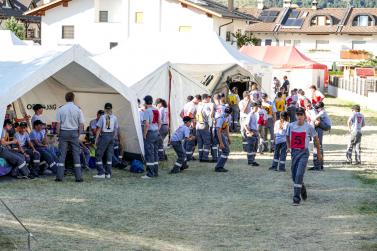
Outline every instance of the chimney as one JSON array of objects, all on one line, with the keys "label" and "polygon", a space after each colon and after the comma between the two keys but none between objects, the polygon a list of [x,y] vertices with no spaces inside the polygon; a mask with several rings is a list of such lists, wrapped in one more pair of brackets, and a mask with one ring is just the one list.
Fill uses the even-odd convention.
[{"label": "chimney", "polygon": [[318,8],[318,1],[317,0],[313,0],[312,3],[312,8],[313,10],[317,10]]},{"label": "chimney", "polygon": [[257,9],[262,10],[265,8],[264,1],[265,0],[257,0]]},{"label": "chimney", "polygon": [[228,10],[231,12],[235,11],[234,10],[234,0],[228,0]]},{"label": "chimney", "polygon": [[286,8],[290,8],[292,4],[292,1],[290,0],[283,0],[283,7]]}]

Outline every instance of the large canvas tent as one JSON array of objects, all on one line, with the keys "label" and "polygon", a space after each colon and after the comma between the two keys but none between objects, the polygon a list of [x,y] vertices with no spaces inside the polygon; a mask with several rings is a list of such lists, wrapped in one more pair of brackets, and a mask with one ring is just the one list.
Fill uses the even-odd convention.
[{"label": "large canvas tent", "polygon": [[[123,61],[131,59],[138,63],[141,61],[143,64],[150,65],[154,63],[169,61],[176,70],[191,79],[195,79],[195,82],[201,82],[204,78],[210,74],[215,75],[212,81],[207,87],[210,92],[221,89],[221,85],[224,86],[227,78],[230,74],[243,74],[249,76],[252,80],[261,84],[263,89],[270,89],[272,78],[271,66],[267,64],[242,54],[235,48],[224,41],[214,33],[161,33],[149,34],[146,36],[140,36],[132,37],[122,44],[110,52],[107,58],[120,59],[113,61],[118,62],[107,69],[112,72],[117,70],[113,68],[123,67]],[[197,94],[186,87],[184,91],[188,94]],[[104,61],[97,57],[100,64]]]},{"label": "large canvas tent", "polygon": [[[136,97],[133,91],[90,58],[85,51],[79,46],[48,49],[42,47],[14,46],[0,52],[0,77],[1,81],[0,100],[0,123],[3,123],[6,107],[9,103],[16,102],[22,111],[32,116],[32,107],[36,102],[46,105],[45,117],[48,124],[55,120],[56,109],[64,103],[64,94],[68,91],[73,91],[76,95],[78,105],[83,109],[87,125],[90,119],[95,117],[97,110],[103,108],[104,102],[112,102],[114,106],[114,112],[119,118],[125,151],[134,154],[143,154],[143,144]],[[138,79],[135,78],[131,81],[142,81],[142,78]]]},{"label": "large canvas tent", "polygon": [[281,79],[285,75],[287,75],[291,84],[291,88],[296,88],[307,89],[310,85],[315,84],[319,87],[322,88],[328,84],[328,70],[327,66],[312,60],[300,52],[296,47],[288,46],[244,46],[239,50],[243,53],[264,61],[273,65],[273,75]]}]

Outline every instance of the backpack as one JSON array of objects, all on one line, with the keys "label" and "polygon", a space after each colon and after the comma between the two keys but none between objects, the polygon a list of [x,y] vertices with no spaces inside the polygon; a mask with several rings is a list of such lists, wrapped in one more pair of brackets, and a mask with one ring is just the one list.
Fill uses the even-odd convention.
[{"label": "backpack", "polygon": [[5,160],[6,159],[0,158],[0,176],[2,176],[6,175],[11,172],[12,168]]},{"label": "backpack", "polygon": [[131,163],[130,172],[135,173],[143,173],[144,171],[144,166],[142,162],[138,160],[133,160]]}]

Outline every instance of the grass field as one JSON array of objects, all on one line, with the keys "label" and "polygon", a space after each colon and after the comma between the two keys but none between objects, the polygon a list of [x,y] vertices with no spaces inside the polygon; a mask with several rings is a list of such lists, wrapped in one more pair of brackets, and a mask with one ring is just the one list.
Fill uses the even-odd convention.
[{"label": "grass field", "polygon": [[[225,174],[213,172],[214,164],[190,163],[190,168],[180,175],[167,175],[175,156],[169,150],[169,163],[163,163],[160,178],[151,180],[141,180],[140,176],[116,169],[113,179],[104,181],[94,181],[88,171],[85,175],[85,183],[76,184],[71,176],[63,183],[55,184],[52,177],[30,181],[9,181],[0,179],[0,196],[17,214],[39,241],[31,243],[34,250],[303,250],[377,250],[377,176],[376,165],[377,113],[366,112],[367,122],[363,138],[363,167],[343,166],[347,141],[345,122],[350,112],[350,103],[328,98],[326,102],[334,122],[334,127],[325,137],[326,172],[307,173],[305,177],[309,198],[301,207],[291,207],[292,185],[289,173],[268,172],[272,156],[268,154],[256,156],[262,167],[252,168],[246,165],[246,154],[242,153],[238,135],[233,135],[232,151],[227,167],[231,171]],[[4,208],[0,206],[0,250],[23,250],[26,246],[26,234]]]}]

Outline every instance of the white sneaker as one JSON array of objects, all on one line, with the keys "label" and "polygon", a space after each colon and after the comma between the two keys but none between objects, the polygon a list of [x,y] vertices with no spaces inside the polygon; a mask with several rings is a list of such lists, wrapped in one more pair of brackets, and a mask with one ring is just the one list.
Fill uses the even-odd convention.
[{"label": "white sneaker", "polygon": [[98,179],[105,179],[106,177],[106,175],[104,174],[102,175],[97,175],[93,176],[93,178]]},{"label": "white sneaker", "polygon": [[110,176],[112,175],[109,174],[105,175],[106,180],[107,179],[110,179],[112,177]]},{"label": "white sneaker", "polygon": [[152,178],[146,175],[145,175],[140,178],[145,179],[150,179]]}]

